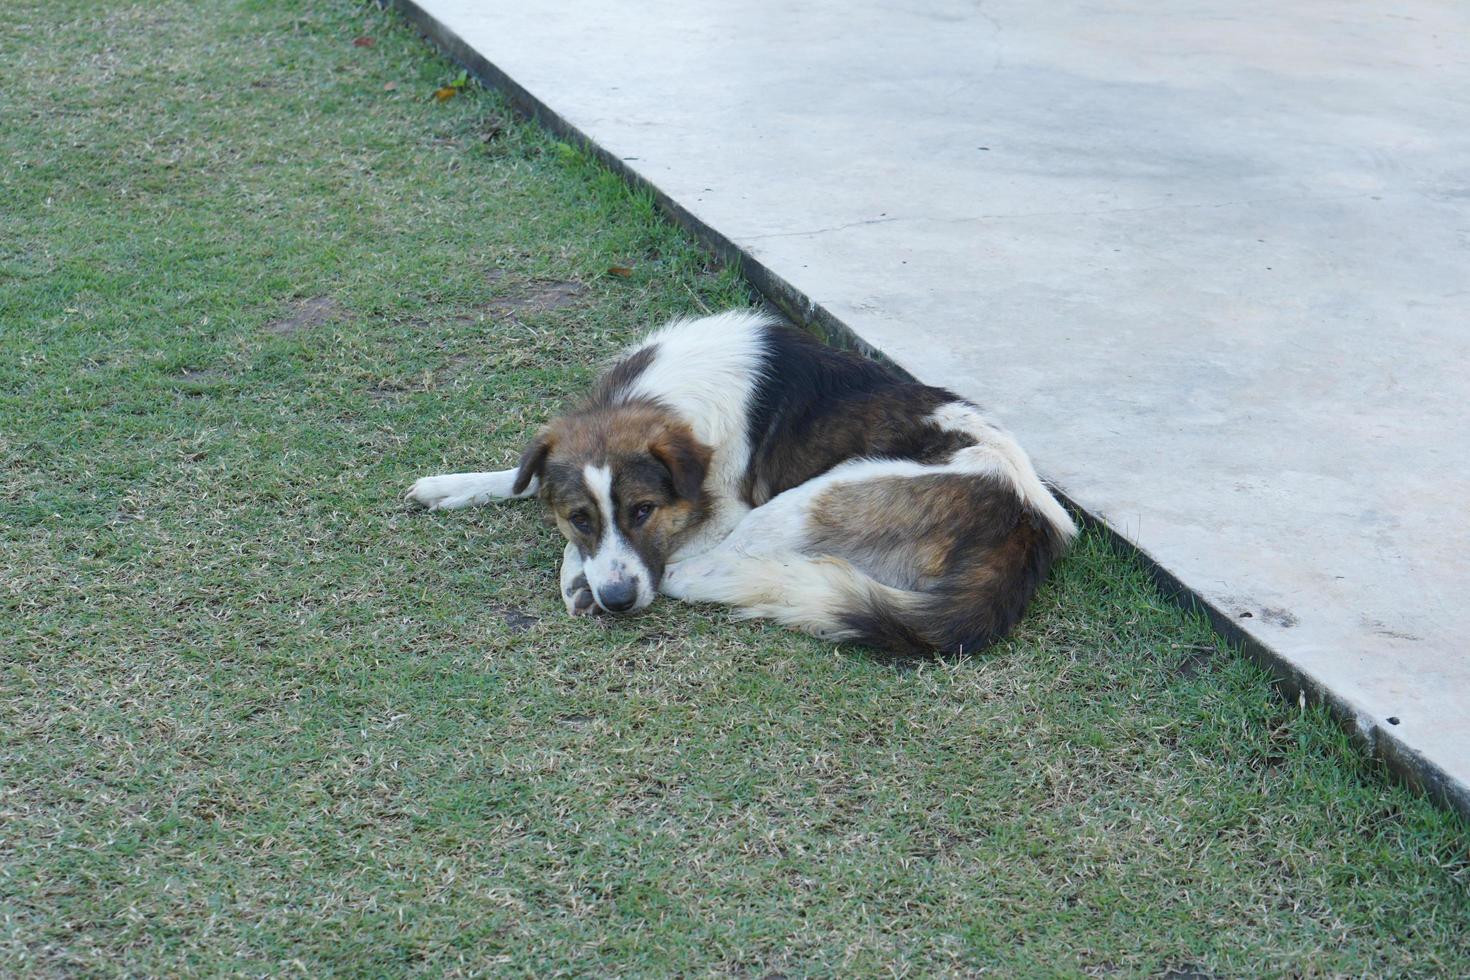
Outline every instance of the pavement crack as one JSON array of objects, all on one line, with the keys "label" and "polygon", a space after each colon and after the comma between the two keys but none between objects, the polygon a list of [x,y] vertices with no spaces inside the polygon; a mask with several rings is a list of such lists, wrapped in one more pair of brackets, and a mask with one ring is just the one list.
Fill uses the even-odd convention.
[{"label": "pavement crack", "polygon": [[758,234],[760,235],[743,236],[744,240],[751,241],[776,238],[799,237],[809,237],[870,225],[884,224],[904,220],[924,220],[920,219],[893,217],[878,217],[880,218],[862,220],[816,229],[796,231]]},{"label": "pavement crack", "polygon": [[[923,216],[907,216],[883,217],[850,222],[822,228],[742,236],[742,240],[751,242],[777,238],[814,237],[854,228],[898,222],[929,222],[937,224],[957,224],[1045,217],[1078,217],[1174,210],[1213,209],[1266,205],[1301,200],[1298,195],[1214,202],[1172,202],[1146,206],[1092,209],[1073,209],[985,214],[946,218]],[[1319,201],[1339,201],[1383,196],[1381,192],[1375,193],[1365,192],[1314,198]]]}]

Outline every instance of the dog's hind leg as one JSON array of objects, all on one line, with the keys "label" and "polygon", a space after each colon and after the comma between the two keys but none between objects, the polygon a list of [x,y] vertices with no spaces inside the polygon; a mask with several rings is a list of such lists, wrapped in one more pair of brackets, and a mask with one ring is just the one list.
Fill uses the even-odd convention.
[{"label": "dog's hind leg", "polygon": [[539,479],[533,477],[521,493],[511,492],[519,470],[512,468],[503,471],[445,474],[420,478],[406,491],[405,498],[416,502],[432,510],[461,508],[478,505],[501,499],[520,499],[533,496],[539,487]]},{"label": "dog's hind leg", "polygon": [[722,548],[667,568],[660,588],[665,594],[688,601],[731,604],[740,618],[766,618],[829,640],[864,639],[864,631],[853,623],[855,614],[878,608],[890,617],[910,616],[921,597],[914,593],[891,588],[870,578],[842,559],[829,556],[811,556],[794,552],[753,555]]},{"label": "dog's hind leg", "polygon": [[831,482],[820,478],[786,492],[746,514],[731,534],[712,551],[667,566],[659,590],[676,599],[698,602],[715,602],[735,606],[740,617],[768,618],[824,638],[837,640],[858,638],[860,634],[848,624],[849,611],[879,604],[896,610],[907,607],[917,598],[914,594],[882,585],[840,558],[805,552],[812,503]]}]

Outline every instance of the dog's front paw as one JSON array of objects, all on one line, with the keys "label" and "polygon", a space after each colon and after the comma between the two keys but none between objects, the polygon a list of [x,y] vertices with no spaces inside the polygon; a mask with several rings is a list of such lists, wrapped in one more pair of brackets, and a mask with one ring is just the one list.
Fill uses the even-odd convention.
[{"label": "dog's front paw", "polygon": [[659,591],[666,596],[676,599],[689,599],[689,587],[691,582],[697,575],[697,568],[694,560],[688,560],[668,565],[663,574],[659,587]]},{"label": "dog's front paw", "polygon": [[457,509],[469,506],[474,502],[474,494],[466,493],[463,478],[457,475],[443,475],[420,478],[406,492],[405,499],[416,502],[431,510],[448,509]]},{"label": "dog's front paw", "polygon": [[596,605],[594,597],[585,575],[578,575],[563,592],[564,601],[568,615],[575,617],[592,615],[596,610]]}]

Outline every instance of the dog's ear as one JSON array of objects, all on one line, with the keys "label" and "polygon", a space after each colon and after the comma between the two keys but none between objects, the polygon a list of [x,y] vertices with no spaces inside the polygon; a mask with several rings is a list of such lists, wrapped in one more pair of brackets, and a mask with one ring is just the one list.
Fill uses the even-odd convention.
[{"label": "dog's ear", "polygon": [[699,442],[685,427],[668,427],[655,436],[649,447],[649,452],[664,465],[671,475],[674,489],[678,497],[695,502],[700,498],[713,450]]},{"label": "dog's ear", "polygon": [[546,459],[554,444],[555,438],[550,428],[543,428],[526,448],[520,457],[516,476],[511,489],[513,494],[518,495],[524,492],[532,479],[543,476]]}]

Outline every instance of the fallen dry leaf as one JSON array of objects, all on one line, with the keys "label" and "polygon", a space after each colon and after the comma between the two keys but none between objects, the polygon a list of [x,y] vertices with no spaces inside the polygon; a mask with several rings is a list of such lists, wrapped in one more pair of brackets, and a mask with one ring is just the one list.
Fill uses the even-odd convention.
[{"label": "fallen dry leaf", "polygon": [[454,97],[458,90],[454,87],[450,86],[445,86],[436,90],[433,94],[433,98],[439,102],[444,102]]},{"label": "fallen dry leaf", "polygon": [[611,266],[607,271],[609,275],[615,276],[621,278],[630,278],[633,274],[633,268],[625,266]]},{"label": "fallen dry leaf", "polygon": [[370,48],[374,46],[375,42],[373,38],[366,36],[359,36],[352,42],[355,47],[366,48]]},{"label": "fallen dry leaf", "polygon": [[384,84],[383,89],[385,91],[396,91],[398,87],[398,83],[394,81],[389,81]]}]

